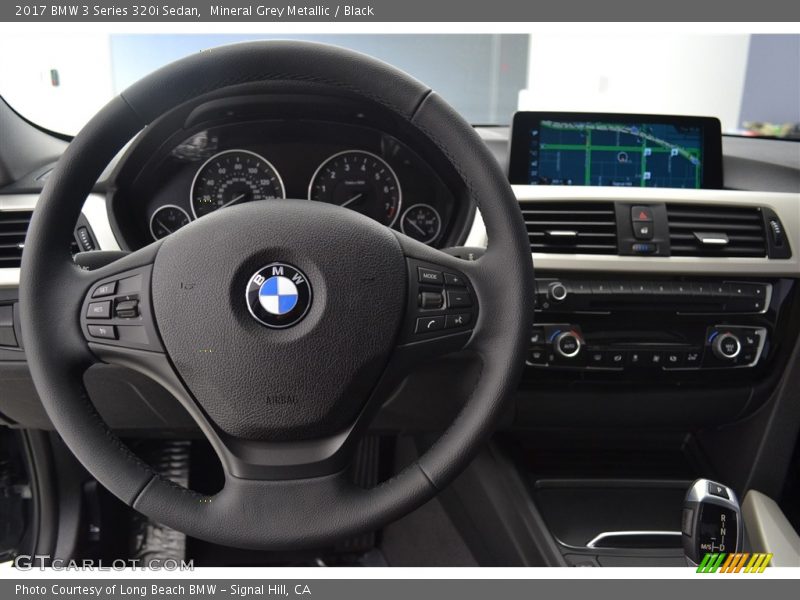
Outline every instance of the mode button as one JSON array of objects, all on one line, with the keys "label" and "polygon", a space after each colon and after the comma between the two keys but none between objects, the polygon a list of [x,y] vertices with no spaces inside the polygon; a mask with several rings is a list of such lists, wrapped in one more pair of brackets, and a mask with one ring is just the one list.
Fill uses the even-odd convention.
[{"label": "mode button", "polygon": [[421,283],[426,283],[439,285],[443,284],[443,277],[442,272],[435,270],[422,267],[418,267],[418,281]]}]

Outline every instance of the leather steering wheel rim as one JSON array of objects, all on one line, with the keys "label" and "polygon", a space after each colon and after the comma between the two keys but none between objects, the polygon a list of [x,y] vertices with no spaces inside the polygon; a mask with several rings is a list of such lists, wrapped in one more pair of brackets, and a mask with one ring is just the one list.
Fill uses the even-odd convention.
[{"label": "leather steering wheel rim", "polygon": [[[226,545],[250,548],[279,549],[319,545],[379,527],[406,514],[435,495],[465,467],[494,428],[521,375],[533,311],[534,283],[527,233],[515,197],[499,165],[472,128],[435,93],[407,75],[383,63],[357,53],[325,45],[300,42],[256,42],[217,48],[179,60],[142,79],[109,102],[72,141],[45,185],[31,223],[22,262],[20,290],[21,324],[32,379],[53,425],[77,458],[99,482],[129,506],[158,521],[195,537]],[[81,320],[87,295],[102,278],[153,263],[163,245],[158,242],[96,271],[84,271],[75,266],[68,251],[73,229],[84,201],[107,164],[134,135],[163,114],[196,97],[235,86],[266,82],[310,82],[342,90],[380,105],[430,141],[452,165],[484,217],[489,241],[487,253],[476,262],[462,261],[392,232],[404,257],[464,273],[470,279],[481,310],[464,346],[479,355],[482,367],[477,384],[453,423],[426,453],[394,477],[369,490],[354,486],[339,472],[277,480],[243,477],[226,470],[224,489],[209,498],[161,478],[125,446],[99,416],[88,397],[81,378],[88,367],[99,361],[96,347],[88,342]]]}]

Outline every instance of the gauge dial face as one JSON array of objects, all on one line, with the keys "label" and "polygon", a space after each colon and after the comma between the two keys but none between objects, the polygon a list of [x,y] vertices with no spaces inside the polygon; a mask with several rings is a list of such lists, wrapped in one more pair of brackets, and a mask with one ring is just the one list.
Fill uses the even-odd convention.
[{"label": "gauge dial face", "polygon": [[150,230],[152,237],[156,240],[163,238],[184,226],[188,224],[191,220],[188,213],[181,207],[173,205],[163,205],[157,209],[152,215],[150,221]]},{"label": "gauge dial face", "polygon": [[405,234],[423,243],[430,243],[437,239],[441,231],[442,221],[440,215],[436,209],[427,204],[420,203],[409,207],[403,214],[401,218],[400,225],[401,231]]},{"label": "gauge dial face", "polygon": [[309,199],[335,204],[352,209],[366,215],[387,226],[392,226],[396,221],[400,211],[402,199],[400,184],[394,171],[383,159],[369,152],[358,150],[350,150],[333,155],[321,164],[312,178],[309,188]]},{"label": "gauge dial face", "polygon": [[257,154],[244,150],[228,150],[215,155],[206,161],[195,175],[191,190],[191,207],[196,219],[219,209],[245,202],[285,197],[285,189],[280,175],[271,163]]}]

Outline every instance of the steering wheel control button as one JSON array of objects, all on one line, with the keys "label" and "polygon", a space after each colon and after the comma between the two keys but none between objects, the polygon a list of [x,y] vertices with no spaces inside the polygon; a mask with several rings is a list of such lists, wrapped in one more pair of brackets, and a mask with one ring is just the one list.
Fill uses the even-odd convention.
[{"label": "steering wheel control button", "polygon": [[128,319],[137,318],[139,315],[139,299],[137,298],[118,299],[115,306],[115,315],[117,318]]},{"label": "steering wheel control button", "polygon": [[472,306],[472,300],[469,294],[466,290],[461,290],[455,291],[447,290],[447,304],[448,308],[467,308]]},{"label": "steering wheel control button", "polygon": [[88,325],[88,329],[90,337],[105,339],[110,339],[114,340],[118,339],[116,327],[112,325]]},{"label": "steering wheel control button", "polygon": [[270,328],[281,329],[295,325],[305,317],[311,305],[312,297],[312,288],[305,274],[294,266],[284,263],[272,263],[260,269],[250,277],[246,290],[246,301],[249,312],[258,322]]},{"label": "steering wheel control button", "polygon": [[441,309],[444,304],[444,299],[441,293],[431,292],[421,292],[419,295],[419,307],[423,309]]},{"label": "steering wheel control button", "polygon": [[110,301],[94,302],[89,304],[87,310],[86,317],[90,319],[111,319],[111,301]]},{"label": "steering wheel control button", "polygon": [[418,318],[416,322],[415,333],[430,333],[444,329],[445,325],[445,316],[432,316],[430,317]]},{"label": "steering wheel control button", "polygon": [[444,282],[443,273],[439,271],[422,267],[418,267],[418,282],[435,285],[442,285]]},{"label": "steering wheel control button", "polygon": [[445,328],[450,329],[465,327],[469,325],[471,321],[471,315],[468,313],[460,313],[462,314],[446,315]]},{"label": "steering wheel control button", "polygon": [[92,298],[96,298],[108,296],[112,295],[116,292],[117,284],[117,281],[108,282],[96,287],[92,294]]},{"label": "steering wheel control button", "polygon": [[413,336],[408,340],[416,343],[432,341],[438,338],[453,337],[466,333],[472,328],[477,318],[477,308],[474,297],[474,293],[467,278],[455,270],[442,268],[435,264],[427,263],[408,258],[409,292],[408,311],[406,319],[406,336]]},{"label": "steering wheel control button", "polygon": [[449,286],[462,287],[466,286],[464,279],[460,275],[444,272],[444,283]]}]

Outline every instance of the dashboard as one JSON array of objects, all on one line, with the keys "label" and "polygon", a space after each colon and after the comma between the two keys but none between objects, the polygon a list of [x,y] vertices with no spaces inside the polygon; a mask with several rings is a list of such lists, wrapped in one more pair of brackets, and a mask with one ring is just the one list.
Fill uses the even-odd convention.
[{"label": "dashboard", "polygon": [[372,127],[323,120],[293,119],[265,120],[229,122],[199,129],[161,148],[152,159],[141,165],[129,184],[117,188],[118,206],[127,205],[116,221],[122,235],[134,248],[162,238],[193,221],[216,211],[247,202],[268,202],[276,198],[337,204],[358,212],[426,244],[439,248],[453,239],[456,223],[464,217],[453,194],[428,164],[399,139]]},{"label": "dashboard", "polygon": [[[670,157],[666,164],[685,166],[681,153],[647,152],[651,140],[625,132],[634,123],[640,134],[653,119],[627,119],[611,139],[622,180],[616,187],[591,185],[549,185],[531,181],[532,151],[541,151],[564,174],[589,156],[602,169],[607,144],[594,136],[609,119],[549,115],[549,121],[582,123],[593,132],[567,148],[538,147],[530,141],[538,118],[517,129],[520,145],[508,128],[475,128],[500,163],[510,166],[513,187],[529,234],[537,281],[537,310],[524,359],[527,365],[517,400],[514,421],[516,426],[612,423],[616,425],[698,427],[729,421],[763,406],[786,367],[800,323],[796,281],[800,270],[796,147],[787,142],[722,138],[723,185],[701,181],[701,189],[652,187],[627,174],[630,161],[655,172],[655,158]],[[144,129],[109,167],[86,202],[75,231],[76,249],[135,250],[220,210],[231,210],[241,203],[267,203],[276,199],[340,204],[439,249],[466,245],[470,258],[489,242],[481,217],[457,175],[423,139],[372,106],[341,98],[309,98],[298,91],[278,98],[256,95],[198,101]],[[0,370],[21,386],[0,409],[10,420],[46,426],[47,420],[33,396],[16,316],[20,249],[13,248],[0,272]],[[113,414],[113,427],[162,429],[164,410],[175,428],[194,427],[172,404],[164,391],[139,378],[135,387],[119,387],[124,375],[109,367],[106,374],[98,372],[92,396]],[[49,163],[0,191],[0,213],[7,235],[18,235],[20,244],[41,187],[53,165]],[[704,133],[691,139],[706,170],[714,137]],[[440,402],[434,384],[417,396],[426,413]],[[409,427],[437,420],[402,406],[386,414],[413,414]],[[157,411],[141,399],[157,398]]]}]

